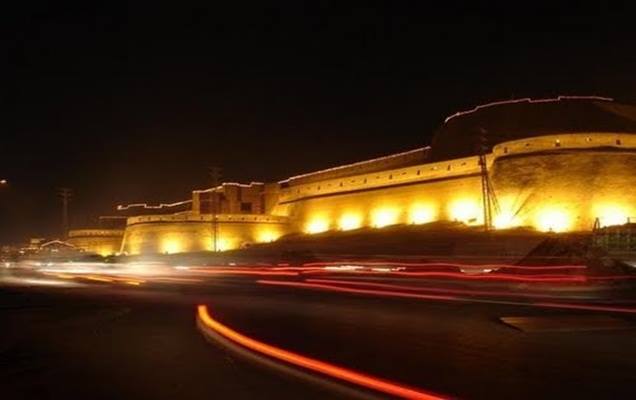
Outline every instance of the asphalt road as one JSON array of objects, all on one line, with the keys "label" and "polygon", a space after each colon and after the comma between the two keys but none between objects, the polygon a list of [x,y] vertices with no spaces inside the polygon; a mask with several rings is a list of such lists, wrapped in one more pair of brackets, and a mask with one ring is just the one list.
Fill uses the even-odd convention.
[{"label": "asphalt road", "polygon": [[599,312],[551,309],[511,305],[390,298],[258,285],[253,277],[232,278],[214,276],[194,284],[146,284],[138,286],[84,281],[75,286],[41,285],[0,285],[0,392],[5,399],[93,399],[134,398],[307,399],[350,398],[353,393],[335,392],[328,386],[293,376],[248,359],[217,342],[208,341],[196,327],[195,305],[206,304],[215,318],[236,330],[263,342],[379,377],[455,398],[475,399],[586,398],[633,398],[636,367],[636,330],[628,328],[636,321],[632,314],[614,316],[627,324],[619,329],[591,330],[568,329],[556,332],[525,332],[502,323],[498,318],[509,316],[562,317],[585,317]]}]

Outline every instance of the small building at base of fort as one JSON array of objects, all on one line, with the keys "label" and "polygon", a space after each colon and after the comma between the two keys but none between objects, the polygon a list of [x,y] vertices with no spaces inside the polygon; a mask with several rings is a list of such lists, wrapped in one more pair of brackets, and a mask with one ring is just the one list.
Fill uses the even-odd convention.
[{"label": "small building at base of fort", "polygon": [[193,191],[191,199],[172,204],[119,206],[118,210],[129,215],[118,251],[126,254],[169,253],[234,249],[271,241],[290,234],[311,234],[408,224],[424,224],[437,221],[455,221],[470,225],[484,225],[484,170],[490,186],[492,225],[495,229],[522,227],[551,232],[591,231],[595,224],[603,226],[620,225],[636,218],[636,107],[617,103],[610,99],[595,97],[561,97],[541,100],[525,99],[489,104],[450,116],[435,134],[431,146],[291,177],[275,183],[226,183],[214,188]]}]

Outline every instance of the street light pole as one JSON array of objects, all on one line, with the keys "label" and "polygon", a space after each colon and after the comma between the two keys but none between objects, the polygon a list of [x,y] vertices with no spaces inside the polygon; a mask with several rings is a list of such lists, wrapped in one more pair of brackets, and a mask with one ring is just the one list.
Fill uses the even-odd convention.
[{"label": "street light pole", "polygon": [[499,213],[499,206],[494,189],[490,180],[487,162],[486,153],[488,149],[486,135],[485,137],[486,131],[482,128],[480,132],[478,148],[479,162],[481,179],[482,201],[483,208],[484,230],[487,232],[492,230],[494,226],[493,221],[493,214]]},{"label": "street light pole", "polygon": [[221,179],[221,168],[216,166],[209,168],[209,174],[211,179],[212,187],[210,194],[211,204],[210,202],[212,225],[212,248],[214,252],[218,252],[218,223],[217,218],[218,208],[218,197],[216,193],[216,189],[220,183]]},{"label": "street light pole", "polygon": [[62,203],[62,237],[66,238],[68,232],[69,226],[69,219],[68,206],[73,193],[71,188],[58,188],[58,195],[61,199]]}]

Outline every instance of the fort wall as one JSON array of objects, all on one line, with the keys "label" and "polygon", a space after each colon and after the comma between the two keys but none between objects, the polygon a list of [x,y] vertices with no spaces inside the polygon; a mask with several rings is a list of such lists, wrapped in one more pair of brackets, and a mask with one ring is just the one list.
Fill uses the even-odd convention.
[{"label": "fort wall", "polygon": [[[272,241],[288,233],[316,233],[334,230],[352,230],[365,227],[374,228],[400,224],[421,224],[437,221],[456,221],[471,225],[483,225],[483,211],[481,169],[478,156],[474,156],[430,163],[415,163],[424,153],[420,150],[413,153],[407,152],[395,159],[387,158],[392,163],[400,163],[399,167],[377,170],[376,166],[387,160],[371,160],[372,164],[356,163],[350,168],[325,170],[288,179],[277,184],[264,184],[262,210],[267,214],[219,214],[219,249],[237,248],[253,243]],[[628,133],[595,132],[574,133],[548,135],[498,143],[485,158],[497,205],[493,211],[493,220],[495,228],[527,227],[543,231],[590,231],[598,218],[601,225],[621,224],[636,215],[636,136]],[[170,253],[211,249],[212,239],[211,214],[193,212],[184,214],[140,216],[129,218],[121,250],[130,254],[149,253]],[[193,206],[197,204],[200,200],[195,198]]]},{"label": "fort wall", "polygon": [[[494,223],[497,228],[525,226],[545,231],[591,230],[597,217],[602,224],[626,222],[627,218],[636,216],[636,199],[629,194],[636,186],[636,135],[586,132],[577,134],[550,135],[501,143],[486,158],[499,206],[494,212]],[[400,224],[417,224],[441,220],[463,222],[467,224],[483,224],[483,212],[479,158],[475,156],[372,173],[295,185],[281,191],[279,203],[273,212],[290,217],[292,230],[313,233],[331,230],[344,230]]]},{"label": "fort wall", "polygon": [[[129,218],[121,248],[121,252],[127,254],[172,253],[189,252],[211,250],[213,246],[213,224],[211,215],[149,215]],[[221,251],[244,247],[254,243],[265,242],[271,242],[288,233],[288,222],[287,218],[268,215],[242,214],[217,214],[217,248]]]},{"label": "fort wall", "polygon": [[590,231],[598,217],[600,226],[622,224],[636,217],[636,135],[605,133],[580,133],[582,134],[550,135],[503,143],[493,149],[495,160],[491,173],[492,182],[500,205],[499,223],[505,226],[530,226],[542,231]]},{"label": "fort wall", "polygon": [[69,230],[67,242],[80,249],[84,250],[85,252],[98,254],[102,256],[114,255],[119,252],[124,234],[124,230],[114,229],[81,229],[77,230]]},{"label": "fort wall", "polygon": [[478,157],[470,157],[462,159],[430,164],[423,164],[368,174],[351,176],[344,179],[335,179],[293,186],[280,192],[279,204],[274,212],[289,216],[293,230],[308,233],[314,233],[330,230],[350,230],[365,227],[381,227],[390,225],[414,223],[426,223],[441,219],[456,220],[470,224],[479,224],[481,219],[479,199],[474,195],[480,191],[480,170]]}]

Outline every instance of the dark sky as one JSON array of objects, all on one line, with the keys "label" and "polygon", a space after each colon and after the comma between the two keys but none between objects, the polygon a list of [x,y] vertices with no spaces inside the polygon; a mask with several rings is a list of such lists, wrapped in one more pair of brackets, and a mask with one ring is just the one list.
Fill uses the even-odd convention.
[{"label": "dark sky", "polygon": [[91,216],[110,213],[117,203],[145,201],[173,201],[187,198],[191,189],[206,186],[206,167],[221,164],[227,181],[277,180],[294,174],[426,145],[446,115],[492,100],[572,94],[608,95],[629,103],[636,103],[636,37],[632,10],[598,1],[593,7],[542,5],[535,2],[509,2],[487,7],[446,2],[360,2],[358,7],[342,1],[294,1],[284,2],[202,2],[200,7],[181,6],[187,2],[171,2],[167,6],[151,2],[106,2],[101,6],[88,2],[78,7],[32,2],[2,10],[1,23],[3,113],[0,138],[0,178],[10,179],[9,187],[0,189],[0,243],[55,232],[59,225],[59,207],[54,188],[64,186],[74,188],[73,221],[76,226],[85,224]]}]

